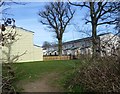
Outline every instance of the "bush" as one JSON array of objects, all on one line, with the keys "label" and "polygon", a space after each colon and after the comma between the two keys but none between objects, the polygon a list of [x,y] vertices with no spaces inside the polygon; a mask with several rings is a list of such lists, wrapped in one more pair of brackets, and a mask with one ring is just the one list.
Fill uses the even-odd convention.
[{"label": "bush", "polygon": [[[82,85],[78,83],[74,83],[76,82],[74,79],[75,75],[76,76],[74,71],[74,73],[72,72],[73,73],[69,73],[66,75],[67,76],[63,78],[65,79],[61,81],[64,83],[63,85],[66,91],[69,92],[83,92],[84,90],[82,86],[80,86]],[[74,81],[73,82],[73,80],[74,80]]]},{"label": "bush", "polygon": [[83,61],[83,66],[76,70],[73,75],[70,79],[66,81],[66,87],[71,89],[68,90],[74,91],[77,86],[77,90],[78,88],[78,87],[82,86],[86,92],[120,92],[120,62],[118,61],[114,61],[116,60],[112,57],[108,57],[106,58],[97,60],[93,60],[88,62],[88,60],[85,64]]}]

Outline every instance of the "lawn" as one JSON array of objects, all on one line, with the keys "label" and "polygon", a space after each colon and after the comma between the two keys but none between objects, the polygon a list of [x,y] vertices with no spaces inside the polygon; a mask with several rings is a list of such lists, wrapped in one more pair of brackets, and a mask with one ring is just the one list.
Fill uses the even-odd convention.
[{"label": "lawn", "polygon": [[61,77],[59,78],[64,78],[64,77],[68,72],[73,71],[74,71],[74,68],[77,63],[81,63],[80,62],[79,60],[62,60],[58,61],[44,61],[30,62],[18,63],[14,64],[16,76],[15,84],[16,84],[21,81],[27,82],[37,80],[39,78],[43,77],[48,74],[51,73],[59,73]]}]

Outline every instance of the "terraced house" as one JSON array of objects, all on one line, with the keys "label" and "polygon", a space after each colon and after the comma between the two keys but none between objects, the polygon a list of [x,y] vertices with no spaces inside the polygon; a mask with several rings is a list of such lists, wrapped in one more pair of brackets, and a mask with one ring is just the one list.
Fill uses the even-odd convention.
[{"label": "terraced house", "polygon": [[[70,41],[66,42],[63,43],[62,50],[62,55],[82,55],[80,54],[84,55],[86,54],[87,55],[91,55],[92,53],[92,37],[86,37],[88,38],[84,38]],[[98,40],[97,38],[98,46],[98,51],[100,51],[100,55],[103,56],[105,54],[109,55],[114,52],[114,49],[117,49],[120,39],[120,37],[111,33],[106,33],[98,35]],[[43,54],[46,55],[58,55],[58,50],[57,45],[54,45],[50,47],[45,50]],[[114,48],[112,51],[111,48]]]}]

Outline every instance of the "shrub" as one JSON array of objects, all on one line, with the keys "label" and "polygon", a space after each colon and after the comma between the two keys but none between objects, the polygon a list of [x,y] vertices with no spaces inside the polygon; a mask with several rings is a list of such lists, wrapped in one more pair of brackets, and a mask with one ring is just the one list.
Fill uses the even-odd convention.
[{"label": "shrub", "polygon": [[66,81],[66,87],[71,89],[68,90],[73,90],[73,92],[75,88],[79,86],[81,86],[85,88],[84,90],[87,92],[120,92],[120,62],[115,60],[113,57],[107,57],[107,58],[96,60],[94,60],[84,63],[83,66],[78,69],[74,72],[74,76],[70,77],[72,78]]}]

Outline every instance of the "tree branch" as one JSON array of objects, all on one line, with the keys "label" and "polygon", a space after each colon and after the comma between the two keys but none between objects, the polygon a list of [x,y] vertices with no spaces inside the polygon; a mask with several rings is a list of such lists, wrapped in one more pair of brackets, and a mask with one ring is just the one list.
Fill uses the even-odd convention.
[{"label": "tree branch", "polygon": [[112,20],[114,21],[108,21],[96,24],[98,25],[109,24],[115,24],[115,21],[117,20]]},{"label": "tree branch", "polygon": [[68,0],[70,4],[76,6],[85,7],[90,9],[90,6],[87,5],[86,2],[83,2],[83,4],[78,4],[72,3]]}]

